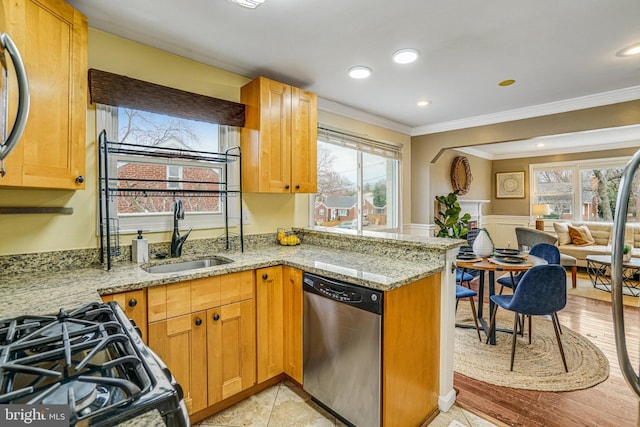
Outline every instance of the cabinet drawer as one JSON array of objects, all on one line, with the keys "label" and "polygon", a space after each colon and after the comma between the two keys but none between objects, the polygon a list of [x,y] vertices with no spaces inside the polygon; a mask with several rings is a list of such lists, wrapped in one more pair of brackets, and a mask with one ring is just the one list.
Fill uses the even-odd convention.
[{"label": "cabinet drawer", "polygon": [[220,276],[221,281],[220,286],[220,305],[224,305],[250,299],[254,297],[254,274],[252,270]]},{"label": "cabinet drawer", "polygon": [[148,288],[148,322],[154,322],[188,314],[192,312],[200,311],[253,298],[254,294],[254,274],[252,270],[242,272],[198,279],[167,285],[156,286]]},{"label": "cabinet drawer", "polygon": [[191,282],[191,292],[190,296],[191,300],[191,311],[200,311],[209,309],[220,305],[220,300],[221,278],[226,276],[214,276],[216,277],[211,277],[193,280]]},{"label": "cabinet drawer", "polygon": [[156,286],[148,288],[148,321],[153,322],[183,315],[191,313],[191,282],[188,281],[167,285]]}]

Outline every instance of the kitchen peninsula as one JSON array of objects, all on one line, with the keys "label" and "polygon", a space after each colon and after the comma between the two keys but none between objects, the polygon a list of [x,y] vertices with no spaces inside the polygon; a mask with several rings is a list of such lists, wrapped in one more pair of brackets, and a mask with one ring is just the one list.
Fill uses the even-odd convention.
[{"label": "kitchen peninsula", "polygon": [[[435,416],[438,408],[447,411],[456,398],[453,389],[453,334],[455,297],[452,270],[444,266],[451,265],[456,249],[463,241],[370,232],[359,233],[348,230],[333,230],[317,228],[296,230],[303,242],[301,246],[285,247],[275,245],[275,236],[248,236],[245,252],[212,251],[211,247],[197,247],[204,242],[193,241],[185,247],[184,260],[214,254],[233,260],[229,264],[175,273],[152,274],[129,262],[118,262],[110,273],[95,265],[70,271],[45,271],[49,265],[56,266],[55,260],[40,259],[40,272],[22,273],[6,269],[0,291],[0,318],[30,314],[56,313],[61,307],[72,308],[100,299],[104,295],[156,287],[200,279],[280,266],[284,266],[379,290],[385,291],[383,354],[383,425],[414,425]],[[200,419],[220,407],[208,405],[207,409],[192,413],[192,420]],[[255,385],[248,393],[261,384],[259,375]]]}]

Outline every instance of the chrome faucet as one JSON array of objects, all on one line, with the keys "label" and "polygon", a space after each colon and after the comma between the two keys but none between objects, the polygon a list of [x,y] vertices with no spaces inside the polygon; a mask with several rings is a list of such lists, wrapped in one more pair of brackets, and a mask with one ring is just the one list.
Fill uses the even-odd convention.
[{"label": "chrome faucet", "polygon": [[182,247],[187,238],[192,230],[191,227],[186,233],[181,236],[179,230],[178,221],[184,219],[184,210],[181,199],[176,199],[174,206],[174,224],[172,237],[170,251],[172,257],[181,257]]}]

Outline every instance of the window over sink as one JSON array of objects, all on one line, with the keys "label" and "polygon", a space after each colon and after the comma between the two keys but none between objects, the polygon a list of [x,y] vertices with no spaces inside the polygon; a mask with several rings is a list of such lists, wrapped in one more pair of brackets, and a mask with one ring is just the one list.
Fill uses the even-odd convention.
[{"label": "window over sink", "polygon": [[[148,146],[150,151],[157,147],[214,152],[221,152],[227,148],[239,145],[239,133],[238,128],[182,118],[140,110],[97,104],[97,130],[106,129],[109,141]],[[113,156],[114,161],[109,175],[124,180],[122,185],[128,185],[126,178],[147,179],[150,187],[172,189],[215,190],[225,178],[223,166],[206,162],[118,154]],[[174,197],[152,196],[122,192],[108,201],[112,204],[112,212],[117,212],[121,234],[132,233],[140,229],[148,231],[167,231],[173,228],[173,211]],[[187,196],[181,198],[185,211],[185,220],[181,222],[181,227],[199,229],[224,227],[223,204],[219,197]],[[236,225],[239,220],[236,203],[229,203],[230,226]],[[232,181],[239,175],[232,169],[239,166],[230,163],[229,180],[230,188],[240,184]],[[129,185],[135,185],[133,180]]]}]

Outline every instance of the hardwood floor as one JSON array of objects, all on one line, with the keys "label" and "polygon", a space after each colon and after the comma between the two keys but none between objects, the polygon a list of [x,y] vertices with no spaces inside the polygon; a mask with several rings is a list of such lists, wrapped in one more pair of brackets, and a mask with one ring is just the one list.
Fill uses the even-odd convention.
[{"label": "hardwood floor", "polygon": [[[612,324],[611,303],[569,295],[566,308],[559,314],[560,323],[587,337],[604,352],[610,363],[610,374],[607,380],[589,389],[567,392],[542,392],[501,387],[474,380],[456,373],[454,377],[454,388],[458,391],[457,402],[460,406],[473,412],[482,413],[508,426],[542,426],[546,427],[593,426],[640,426],[639,406],[637,398],[625,383],[618,365]],[[628,349],[633,366],[638,367],[640,356],[640,308],[625,306],[625,325]]]}]

